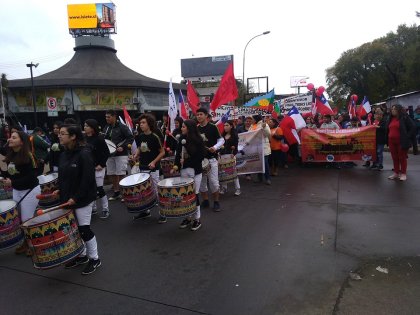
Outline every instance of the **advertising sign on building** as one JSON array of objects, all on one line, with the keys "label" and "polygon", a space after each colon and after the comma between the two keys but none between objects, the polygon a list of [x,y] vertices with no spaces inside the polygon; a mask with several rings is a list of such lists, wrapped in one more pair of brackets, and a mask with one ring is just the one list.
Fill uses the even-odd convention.
[{"label": "advertising sign on building", "polygon": [[116,34],[115,13],[115,5],[112,3],[92,3],[90,4],[71,4],[67,6],[69,31],[73,35],[91,35],[112,34]]}]

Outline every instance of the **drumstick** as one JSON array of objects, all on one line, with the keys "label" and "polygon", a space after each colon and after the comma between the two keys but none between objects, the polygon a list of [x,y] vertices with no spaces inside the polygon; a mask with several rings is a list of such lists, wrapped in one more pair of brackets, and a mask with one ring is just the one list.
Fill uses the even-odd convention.
[{"label": "drumstick", "polygon": [[185,153],[185,149],[186,139],[182,139],[181,143],[182,145],[181,158],[184,163]]},{"label": "drumstick", "polygon": [[50,194],[42,194],[36,195],[36,199],[41,200],[47,199],[52,197],[57,195],[53,193],[48,193]]},{"label": "drumstick", "polygon": [[67,201],[66,203],[64,203],[54,207],[46,209],[39,209],[35,211],[35,215],[38,216],[44,214],[48,212],[62,208],[64,208],[70,205],[69,201],[68,203]]}]

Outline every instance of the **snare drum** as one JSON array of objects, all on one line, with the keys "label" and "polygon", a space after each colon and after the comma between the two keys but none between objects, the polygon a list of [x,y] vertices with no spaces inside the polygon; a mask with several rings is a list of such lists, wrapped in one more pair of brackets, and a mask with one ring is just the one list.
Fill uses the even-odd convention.
[{"label": "snare drum", "polygon": [[174,171],[172,174],[171,171],[172,170],[175,163],[175,156],[169,156],[171,157],[162,158],[160,162],[162,171],[164,178],[180,177],[180,172],[178,171]]},{"label": "snare drum", "polygon": [[203,175],[207,175],[209,173],[211,166],[209,160],[206,158],[205,157],[202,161],[202,168],[203,172],[202,170]]},{"label": "snare drum", "polygon": [[111,140],[107,139],[105,139],[105,141],[109,150],[111,156],[112,155],[116,152],[116,144],[114,144]]},{"label": "snare drum", "polygon": [[83,251],[85,246],[80,236],[76,219],[72,210],[58,209],[27,220],[22,225],[26,240],[33,253],[32,260],[35,268],[40,269],[47,269],[55,267],[65,263],[79,256]]},{"label": "snare drum", "polygon": [[54,195],[52,194],[54,191],[59,189],[58,186],[58,173],[50,173],[52,174],[38,176],[41,192],[41,197],[39,201],[39,206],[42,207],[46,208],[55,206],[59,204],[60,204],[60,198],[58,194]]},{"label": "snare drum", "polygon": [[119,182],[126,207],[129,213],[137,213],[142,212],[148,210],[154,206],[157,202],[157,198],[156,194],[150,174],[144,173],[137,173],[126,177]]},{"label": "snare drum", "polygon": [[18,211],[16,206],[16,202],[12,200],[2,200],[0,203],[0,250],[10,248],[20,243],[23,238],[23,233],[20,227],[20,219]]},{"label": "snare drum", "polygon": [[196,198],[194,183],[193,178],[187,178],[175,177],[162,180],[158,184],[158,196],[161,215],[168,218],[179,218],[191,216],[193,214],[197,211]]},{"label": "snare drum", "polygon": [[221,156],[218,161],[218,171],[219,183],[226,183],[234,181],[237,177],[236,161],[235,157],[232,158],[230,154],[226,154]]},{"label": "snare drum", "polygon": [[12,199],[13,195],[13,190],[12,186],[5,187],[3,181],[3,177],[0,177],[0,200]]}]

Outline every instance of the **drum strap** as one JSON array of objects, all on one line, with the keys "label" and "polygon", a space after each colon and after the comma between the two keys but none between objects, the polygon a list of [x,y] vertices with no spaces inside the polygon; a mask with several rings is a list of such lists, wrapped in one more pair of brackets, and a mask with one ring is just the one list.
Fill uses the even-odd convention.
[{"label": "drum strap", "polygon": [[19,205],[24,199],[36,186],[26,192],[24,196],[17,202],[16,207],[20,206]]}]

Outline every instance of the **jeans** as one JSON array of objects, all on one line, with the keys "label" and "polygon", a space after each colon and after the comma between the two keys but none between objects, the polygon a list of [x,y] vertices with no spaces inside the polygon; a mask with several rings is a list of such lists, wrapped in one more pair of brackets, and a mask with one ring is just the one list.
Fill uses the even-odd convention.
[{"label": "jeans", "polygon": [[382,144],[377,144],[376,149],[377,156],[376,160],[378,165],[383,165],[383,158],[384,146],[386,145]]}]

